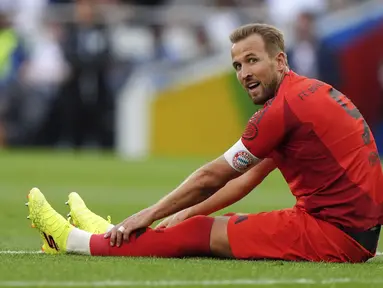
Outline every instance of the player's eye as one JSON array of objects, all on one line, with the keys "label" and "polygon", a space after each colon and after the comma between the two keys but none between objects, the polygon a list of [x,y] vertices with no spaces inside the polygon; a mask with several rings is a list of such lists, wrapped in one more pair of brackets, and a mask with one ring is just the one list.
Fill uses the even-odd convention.
[{"label": "player's eye", "polygon": [[258,59],[256,58],[249,58],[248,61],[250,63],[254,63],[258,62]]},{"label": "player's eye", "polygon": [[241,64],[237,63],[234,63],[233,66],[236,71],[239,71],[241,68]]}]

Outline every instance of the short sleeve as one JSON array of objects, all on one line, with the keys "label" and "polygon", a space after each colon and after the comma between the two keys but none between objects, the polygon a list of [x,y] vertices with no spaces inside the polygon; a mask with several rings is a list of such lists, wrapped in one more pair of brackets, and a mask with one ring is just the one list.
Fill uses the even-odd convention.
[{"label": "short sleeve", "polygon": [[245,130],[242,135],[241,140],[244,145],[251,153],[251,154],[260,159],[267,158],[268,155],[282,142],[286,132],[284,120],[284,99],[274,99],[267,104],[266,104],[264,108],[255,113],[248,122]]}]

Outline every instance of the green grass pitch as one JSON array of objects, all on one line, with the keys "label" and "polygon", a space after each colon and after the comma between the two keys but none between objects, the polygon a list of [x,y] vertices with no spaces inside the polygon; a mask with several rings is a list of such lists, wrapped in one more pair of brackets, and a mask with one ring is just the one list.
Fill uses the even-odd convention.
[{"label": "green grass pitch", "polygon": [[[383,287],[383,258],[377,257],[364,264],[335,264],[293,263],[278,261],[241,261],[194,258],[190,259],[175,259],[90,257],[70,255],[54,256],[39,254],[26,254],[25,251],[38,251],[41,245],[37,230],[30,228],[30,221],[26,219],[27,209],[24,205],[29,189],[36,186],[41,189],[54,208],[64,215],[69,212],[64,203],[69,192],[76,191],[83,197],[90,209],[103,216],[111,215],[114,223],[118,222],[135,212],[153,203],[176,186],[195,169],[210,159],[152,159],[142,162],[124,162],[109,154],[100,155],[91,153],[37,152],[4,151],[0,153],[1,164],[0,169],[0,222],[1,228],[0,249],[0,287],[211,287],[347,287]],[[293,206],[294,200],[282,178],[278,172],[274,172],[264,183],[243,200],[222,212],[257,212]],[[381,244],[379,251],[383,251]]]}]

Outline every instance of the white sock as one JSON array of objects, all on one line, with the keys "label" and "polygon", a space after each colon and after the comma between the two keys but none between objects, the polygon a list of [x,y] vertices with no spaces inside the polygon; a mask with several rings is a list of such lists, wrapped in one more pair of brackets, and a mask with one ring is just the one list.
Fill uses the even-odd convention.
[{"label": "white sock", "polygon": [[72,229],[68,236],[67,242],[66,245],[66,249],[68,253],[74,253],[78,254],[91,255],[90,250],[90,239],[92,235],[91,233],[81,230],[77,228],[73,228],[75,229]]},{"label": "white sock", "polygon": [[[75,228],[69,233],[67,241],[66,249],[68,253],[74,253],[79,254],[90,255],[90,239],[92,235],[92,233],[87,232],[83,230],[77,229],[79,228]],[[110,224],[107,228],[107,232],[114,228],[114,224]]]}]

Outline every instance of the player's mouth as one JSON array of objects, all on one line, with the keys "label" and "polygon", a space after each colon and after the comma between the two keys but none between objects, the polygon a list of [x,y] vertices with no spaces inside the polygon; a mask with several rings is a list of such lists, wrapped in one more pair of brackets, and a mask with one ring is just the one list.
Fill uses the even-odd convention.
[{"label": "player's mouth", "polygon": [[259,87],[261,83],[259,82],[250,82],[252,83],[248,83],[246,86],[249,92],[253,92]]}]

